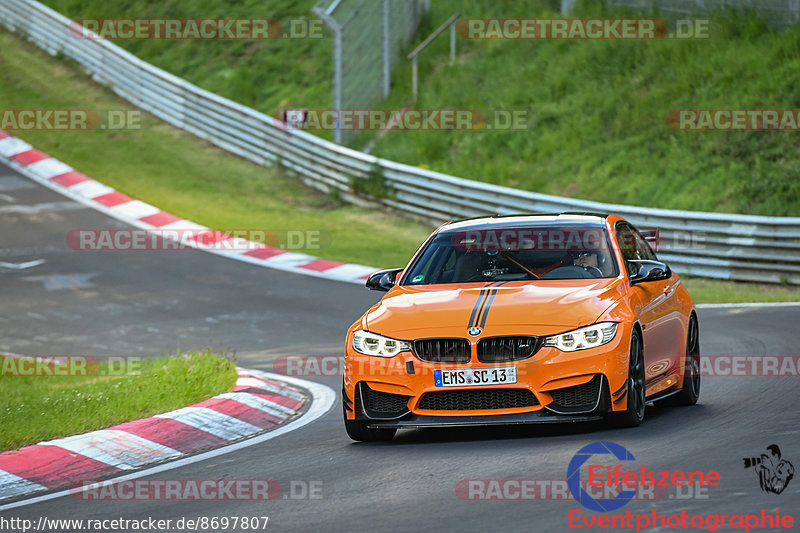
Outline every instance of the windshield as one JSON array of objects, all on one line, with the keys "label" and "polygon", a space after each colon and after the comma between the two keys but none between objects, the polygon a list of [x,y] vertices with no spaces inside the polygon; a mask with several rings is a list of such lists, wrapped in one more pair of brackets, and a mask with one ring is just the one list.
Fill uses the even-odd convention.
[{"label": "windshield", "polygon": [[605,229],[599,226],[559,226],[549,227],[538,226],[448,231],[439,233],[427,246],[403,277],[403,285],[416,285],[500,281],[610,278],[618,276],[618,271]]}]

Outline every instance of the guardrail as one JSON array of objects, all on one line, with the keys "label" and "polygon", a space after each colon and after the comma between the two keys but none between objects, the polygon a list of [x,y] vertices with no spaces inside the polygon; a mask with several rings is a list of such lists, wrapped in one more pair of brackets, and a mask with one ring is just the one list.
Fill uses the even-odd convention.
[{"label": "guardrail", "polygon": [[[34,0],[0,0],[0,23],[23,36],[51,54],[61,54],[78,62],[97,81],[107,85],[119,95],[141,108],[226,150],[260,164],[287,168],[308,185],[324,190],[338,189],[342,197],[351,202],[381,204],[431,222],[488,214],[507,214],[525,212],[592,211],[617,213],[640,227],[661,229],[666,244],[658,255],[678,271],[695,275],[723,279],[800,284],[800,217],[772,217],[669,210],[600,203],[530,192],[464,179],[379,158],[329,142],[303,131],[288,130],[274,118],[204,90],[143,61],[106,40],[77,38],[69,32],[70,20]],[[391,194],[379,199],[365,199],[354,192],[353,180],[365,179],[378,168]]]}]

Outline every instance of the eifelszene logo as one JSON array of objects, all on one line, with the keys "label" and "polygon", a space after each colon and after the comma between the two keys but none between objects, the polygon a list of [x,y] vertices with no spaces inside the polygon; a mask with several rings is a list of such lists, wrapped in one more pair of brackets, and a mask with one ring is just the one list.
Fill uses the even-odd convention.
[{"label": "eifelszene logo", "polygon": [[567,475],[567,481],[570,492],[578,503],[594,511],[605,512],[619,509],[628,503],[636,494],[633,490],[622,491],[615,497],[611,499],[593,499],[581,486],[581,475],[580,468],[595,454],[613,454],[619,461],[631,461],[635,460],[634,456],[621,445],[611,442],[603,441],[590,444],[580,449],[573,457],[568,466]]},{"label": "eifelszene logo", "polygon": [[[642,488],[697,487],[718,486],[720,482],[720,474],[716,471],[691,471],[687,472],[667,470],[661,471],[650,470],[642,463],[630,470],[626,470],[624,464],[609,465],[603,463],[614,462],[614,458],[621,463],[635,461],[633,454],[621,445],[607,441],[598,441],[584,446],[574,455],[568,466],[567,473],[567,484],[572,497],[581,505],[591,510],[603,513],[619,509],[635,498],[637,489]],[[610,489],[610,493],[605,492],[601,498],[595,498],[583,487],[581,470],[584,466],[587,476],[585,484],[587,488],[597,487]]]},{"label": "eifelszene logo", "polygon": [[793,477],[794,473],[794,467],[789,461],[782,459],[779,445],[773,444],[766,448],[770,453],[756,457],[743,458],[744,468],[753,468],[757,474],[761,488],[764,492],[778,494],[782,493]]}]

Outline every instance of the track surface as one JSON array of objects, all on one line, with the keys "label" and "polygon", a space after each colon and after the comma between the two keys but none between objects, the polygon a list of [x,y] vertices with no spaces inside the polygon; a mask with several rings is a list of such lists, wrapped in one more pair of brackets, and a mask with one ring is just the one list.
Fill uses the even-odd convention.
[{"label": "track surface", "polygon": [[[82,502],[66,497],[3,512],[2,517],[47,518],[176,518],[204,516],[269,516],[269,531],[489,531],[567,531],[567,511],[581,508],[575,501],[475,502],[459,500],[454,489],[461,479],[564,479],[568,463],[576,451],[592,441],[609,440],[623,445],[651,470],[718,470],[723,484],[709,488],[706,499],[631,502],[621,511],[726,513],[779,509],[800,516],[800,479],[795,479],[781,495],[763,494],[753,471],[742,469],[742,457],[759,456],[770,443],[780,444],[784,457],[800,468],[800,391],[798,378],[705,378],[699,406],[680,409],[649,409],[642,428],[612,431],[596,424],[497,429],[412,430],[400,433],[391,444],[353,444],[344,433],[338,406],[319,421],[266,443],[153,476],[164,479],[276,479],[286,488],[291,481],[322,482],[322,499],[283,499],[267,502]],[[0,165],[0,261],[16,263],[45,258],[45,264],[24,270],[0,269],[0,350],[30,355],[73,354],[146,356],[205,346],[236,349],[241,366],[270,371],[272,359],[281,354],[340,354],[344,330],[380,295],[352,285],[260,268],[195,251],[98,253],[68,251],[64,238],[69,229],[122,227],[117,222],[39,186]],[[798,354],[795,336],[800,308],[710,309],[699,312],[703,354],[774,355]],[[338,390],[341,378],[309,378]]]}]

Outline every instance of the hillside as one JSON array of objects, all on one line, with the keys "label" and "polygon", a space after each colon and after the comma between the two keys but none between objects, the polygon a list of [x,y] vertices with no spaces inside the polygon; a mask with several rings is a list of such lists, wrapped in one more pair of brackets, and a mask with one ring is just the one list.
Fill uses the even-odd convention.
[{"label": "hillside", "polygon": [[[772,109],[800,107],[800,28],[775,33],[753,17],[712,19],[712,38],[703,40],[613,41],[458,40],[457,63],[448,65],[446,36],[441,37],[420,56],[420,97],[416,107],[431,109],[480,109],[491,116],[496,111],[524,111],[527,115],[526,130],[452,132],[393,132],[377,142],[374,152],[384,157],[464,177],[541,192],[609,202],[671,208],[776,215],[800,215],[800,181],[796,132],[689,132],[670,130],[664,119],[672,109]],[[330,38],[318,39],[254,41],[117,41],[120,45],[148,61],[215,92],[273,115],[281,107],[330,107]],[[232,2],[201,0],[189,3],[125,0],[111,4],[82,0],[46,0],[47,4],[70,17],[271,17],[280,20],[308,18],[314,2],[281,0]],[[437,0],[419,39],[457,10],[464,17],[514,17],[555,16],[553,1]],[[410,105],[409,63],[400,59],[395,74],[391,99],[375,107],[397,108]],[[625,16],[623,11],[606,11],[591,4],[576,11],[575,16]],[[366,134],[353,144],[363,146]]]}]

